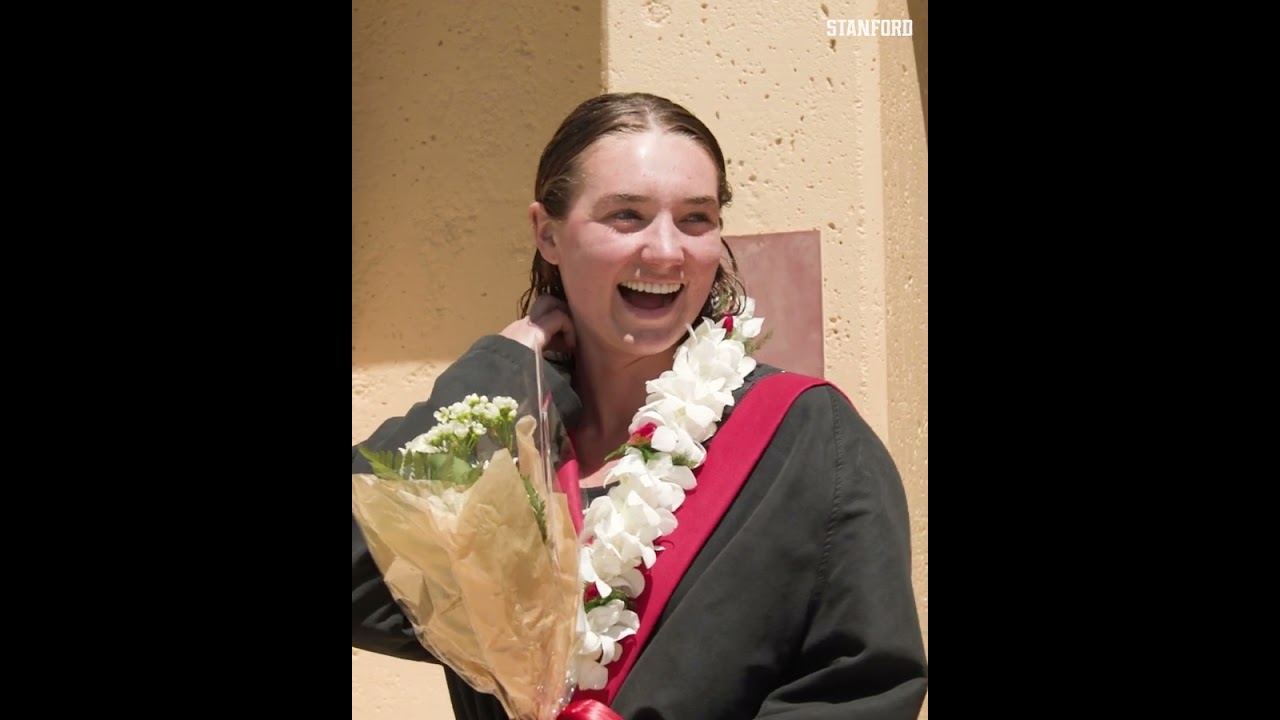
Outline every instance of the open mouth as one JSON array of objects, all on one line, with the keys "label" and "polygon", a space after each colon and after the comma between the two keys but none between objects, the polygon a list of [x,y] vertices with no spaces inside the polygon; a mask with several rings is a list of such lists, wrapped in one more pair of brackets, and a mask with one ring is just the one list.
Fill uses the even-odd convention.
[{"label": "open mouth", "polygon": [[619,284],[619,291],[624,301],[633,308],[641,310],[660,310],[672,305],[684,289],[684,285],[680,283],[656,283],[634,282],[629,281]]}]

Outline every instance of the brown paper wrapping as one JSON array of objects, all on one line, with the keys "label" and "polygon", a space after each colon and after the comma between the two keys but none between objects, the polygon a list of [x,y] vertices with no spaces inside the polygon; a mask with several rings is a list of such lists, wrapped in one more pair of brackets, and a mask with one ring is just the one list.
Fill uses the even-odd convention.
[{"label": "brown paper wrapping", "polygon": [[571,672],[581,594],[577,543],[564,494],[552,491],[532,437],[536,421],[527,415],[515,424],[520,471],[528,475],[545,505],[548,540],[544,542],[518,470],[506,449],[495,452],[485,473],[466,492],[466,502],[457,517],[441,514],[407,489],[411,484],[385,481],[366,474],[352,475],[352,508],[389,589],[411,621],[423,646],[479,691],[496,695],[512,718],[534,720],[553,719],[567,701],[573,686]]}]

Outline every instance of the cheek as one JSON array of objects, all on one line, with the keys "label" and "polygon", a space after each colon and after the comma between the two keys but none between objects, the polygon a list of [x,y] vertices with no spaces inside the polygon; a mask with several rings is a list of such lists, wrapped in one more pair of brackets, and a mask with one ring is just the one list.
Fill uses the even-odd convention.
[{"label": "cheek", "polygon": [[589,246],[580,246],[565,258],[561,268],[577,276],[576,280],[581,284],[594,285],[611,283],[619,268],[629,262],[630,256],[615,245],[597,243]]},{"label": "cheek", "polygon": [[597,294],[612,291],[620,268],[627,262],[628,256],[623,252],[619,252],[616,244],[601,242],[576,243],[571,252],[565,253],[562,257],[561,270],[562,280],[568,293],[581,297],[593,296]]},{"label": "cheek", "polygon": [[711,242],[700,242],[690,252],[690,264],[694,266],[701,279],[709,286],[714,279],[715,273],[720,264],[722,257],[721,252],[722,248],[718,238]]}]

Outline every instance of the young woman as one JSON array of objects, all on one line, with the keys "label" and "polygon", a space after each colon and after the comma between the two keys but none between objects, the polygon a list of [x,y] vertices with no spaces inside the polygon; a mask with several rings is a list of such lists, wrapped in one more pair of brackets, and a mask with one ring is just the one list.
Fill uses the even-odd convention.
[{"label": "young woman", "polygon": [[[677,518],[707,520],[698,552],[680,569],[664,602],[648,605],[639,614],[640,635],[609,649],[592,667],[611,687],[582,696],[602,699],[622,718],[708,719],[785,718],[864,718],[908,720],[917,717],[927,689],[927,667],[910,578],[910,534],[905,496],[898,472],[884,446],[839,390],[819,383],[796,396],[737,492],[714,508],[703,478],[685,495]],[[515,395],[534,361],[533,347],[545,347],[565,360],[566,373],[549,378],[557,409],[571,431],[583,486],[598,497],[616,481],[604,457],[632,438],[650,393],[646,384],[672,369],[689,327],[742,314],[748,303],[732,270],[722,262],[721,213],[731,200],[722,152],[711,132],[687,110],[665,99],[647,94],[611,94],[589,99],[568,116],[543,152],[529,215],[535,250],[531,287],[521,303],[526,315],[495,335],[482,337],[435,382],[431,398],[383,424],[364,445],[377,449],[398,449],[434,425],[433,412],[472,393]],[[384,585],[353,516],[352,537],[352,646],[399,657],[431,661]],[[733,398],[715,424],[756,422],[744,400],[778,369],[747,363],[742,378],[724,370]],[[495,698],[474,692],[446,667],[455,715],[464,720],[505,718]],[[708,467],[739,452],[713,432],[704,442],[680,445],[705,454]],[[370,471],[353,447],[353,473]]]}]

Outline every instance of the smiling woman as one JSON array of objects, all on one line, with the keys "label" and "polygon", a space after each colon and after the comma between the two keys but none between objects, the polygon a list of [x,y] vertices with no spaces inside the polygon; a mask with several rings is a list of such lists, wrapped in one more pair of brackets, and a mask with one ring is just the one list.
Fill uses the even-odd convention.
[{"label": "smiling woman", "polygon": [[[835,386],[756,363],[749,354],[761,326],[721,237],[721,214],[731,201],[721,148],[705,125],[682,107],[661,97],[639,93],[604,95],[585,102],[567,117],[542,154],[528,217],[534,256],[530,287],[521,300],[522,317],[497,333],[483,337],[436,381],[430,398],[381,426],[363,446],[394,451],[429,429],[435,411],[472,393],[503,395],[512,378],[526,377],[539,349],[565,357],[564,374],[550,379],[550,392],[569,430],[588,509],[580,537],[581,577],[588,602],[581,624],[576,697],[625,718],[873,718],[909,720],[917,716],[927,689],[927,666],[912,590],[909,524],[901,478],[882,442]],[[353,646],[399,656],[434,661],[414,640],[413,628],[381,580],[353,517]],[[502,719],[502,707],[445,670],[458,718]],[[362,455],[353,451],[353,473],[369,472]]]}]

